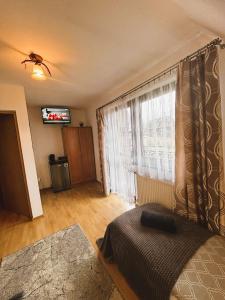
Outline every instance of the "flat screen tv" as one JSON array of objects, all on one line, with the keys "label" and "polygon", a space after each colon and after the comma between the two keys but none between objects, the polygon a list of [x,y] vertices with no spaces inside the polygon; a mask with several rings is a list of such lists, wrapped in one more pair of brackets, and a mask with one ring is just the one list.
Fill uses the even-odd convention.
[{"label": "flat screen tv", "polygon": [[42,113],[42,117],[44,125],[45,124],[70,124],[71,122],[70,109],[65,107],[42,107],[41,109]]}]

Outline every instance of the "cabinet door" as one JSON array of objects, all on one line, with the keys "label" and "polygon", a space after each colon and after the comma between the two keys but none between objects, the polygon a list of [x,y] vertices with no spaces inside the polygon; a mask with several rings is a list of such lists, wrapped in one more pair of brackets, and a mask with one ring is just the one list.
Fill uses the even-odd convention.
[{"label": "cabinet door", "polygon": [[82,163],[83,171],[83,175],[84,181],[95,180],[96,178],[95,162],[94,155],[93,139],[92,132],[92,128],[88,127],[83,127],[85,128],[79,128],[79,132],[81,149]]},{"label": "cabinet door", "polygon": [[81,150],[79,136],[79,128],[71,127],[65,127],[62,129],[63,135],[63,140],[65,155],[67,156],[69,164],[71,183],[72,184],[78,183],[83,181],[83,172],[82,167]]}]

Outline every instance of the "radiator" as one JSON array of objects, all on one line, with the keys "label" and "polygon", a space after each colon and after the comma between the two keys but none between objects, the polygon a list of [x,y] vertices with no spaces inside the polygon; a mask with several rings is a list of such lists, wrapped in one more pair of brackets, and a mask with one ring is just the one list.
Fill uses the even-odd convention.
[{"label": "radiator", "polygon": [[137,199],[136,203],[137,205],[141,205],[146,203],[155,202],[159,203],[171,209],[174,209],[175,205],[174,191],[174,187],[173,184],[172,184],[158,180],[152,179],[147,177],[139,176],[141,175],[136,175],[137,191]]}]

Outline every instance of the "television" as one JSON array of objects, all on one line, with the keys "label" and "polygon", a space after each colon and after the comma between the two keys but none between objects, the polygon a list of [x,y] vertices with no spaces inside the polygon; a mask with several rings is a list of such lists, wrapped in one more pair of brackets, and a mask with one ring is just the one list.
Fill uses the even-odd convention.
[{"label": "television", "polygon": [[70,109],[65,107],[43,107],[41,108],[42,114],[42,119],[44,124],[70,124],[71,122]]}]

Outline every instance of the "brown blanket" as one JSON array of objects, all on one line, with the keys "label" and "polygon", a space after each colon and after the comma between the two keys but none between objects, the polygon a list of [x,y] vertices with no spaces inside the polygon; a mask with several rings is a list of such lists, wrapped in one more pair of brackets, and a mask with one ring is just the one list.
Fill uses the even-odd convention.
[{"label": "brown blanket", "polygon": [[[130,285],[141,299],[145,300],[150,299],[154,300],[159,299],[169,299],[170,293],[185,265],[195,252],[208,238],[212,236],[211,232],[181,217],[174,214],[166,208],[154,203],[151,203],[135,208],[121,215],[108,225],[104,238],[96,241],[105,258],[109,259],[117,264],[121,272],[125,277]],[[160,212],[165,214],[172,215],[175,219],[177,227],[177,233],[175,234],[161,231],[156,229],[145,227],[140,224],[140,217],[143,210]]]}]

